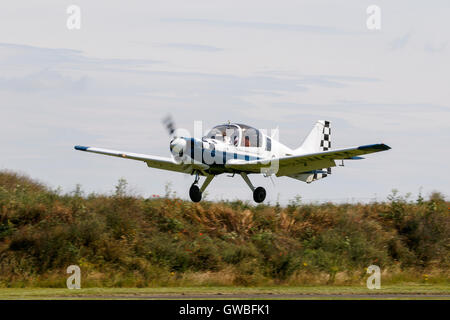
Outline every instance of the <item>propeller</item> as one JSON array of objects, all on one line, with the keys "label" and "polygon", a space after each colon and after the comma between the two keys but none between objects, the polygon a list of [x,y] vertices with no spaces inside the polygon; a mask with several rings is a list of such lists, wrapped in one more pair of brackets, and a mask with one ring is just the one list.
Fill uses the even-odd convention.
[{"label": "propeller", "polygon": [[187,146],[186,140],[181,137],[178,137],[176,127],[173,119],[171,115],[169,114],[162,120],[163,124],[166,128],[168,132],[170,139],[170,151],[175,161],[178,163],[184,162],[183,161],[186,150],[186,144]]},{"label": "propeller", "polygon": [[175,124],[171,115],[169,114],[163,119],[163,123],[167,130],[169,134],[169,137],[174,137],[175,139],[175,133],[176,129]]}]

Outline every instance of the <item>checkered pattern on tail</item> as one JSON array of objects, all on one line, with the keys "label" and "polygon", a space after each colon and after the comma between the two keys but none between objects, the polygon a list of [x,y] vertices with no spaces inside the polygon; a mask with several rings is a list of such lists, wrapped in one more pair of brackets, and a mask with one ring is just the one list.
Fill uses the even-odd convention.
[{"label": "checkered pattern on tail", "polygon": [[328,121],[324,121],[324,125],[322,134],[321,139],[320,146],[322,150],[322,151],[326,151],[330,149],[331,147],[331,141],[330,137],[331,133],[330,122]]},{"label": "checkered pattern on tail", "polygon": [[[322,151],[328,151],[331,147],[331,137],[330,139],[331,133],[330,122],[328,121],[324,121],[324,124],[321,137],[320,146]],[[327,168],[323,168],[322,171],[328,172],[326,173],[314,173],[312,181],[327,177],[328,174],[331,174],[331,167]]]}]

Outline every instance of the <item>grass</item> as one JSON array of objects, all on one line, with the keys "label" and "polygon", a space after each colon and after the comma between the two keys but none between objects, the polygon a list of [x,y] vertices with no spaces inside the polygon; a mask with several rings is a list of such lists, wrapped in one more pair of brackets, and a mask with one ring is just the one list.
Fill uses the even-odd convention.
[{"label": "grass", "polygon": [[[420,295],[436,295],[431,298],[444,299],[449,299],[450,291],[450,286],[446,285],[423,285],[411,284],[409,285],[383,286],[378,290],[370,290],[361,286],[320,286],[286,287],[275,286],[263,287],[168,287],[146,288],[82,288],[78,290],[72,290],[60,288],[0,288],[0,299],[113,299],[149,299],[152,295],[156,295],[160,300],[162,296],[184,295],[189,299],[189,295],[204,295],[204,299],[222,299],[233,298],[233,295],[239,295],[240,300],[242,295],[248,295],[252,299],[257,299],[259,295],[265,294],[264,298],[267,299],[267,294],[274,295],[274,298],[289,298],[289,295],[304,295],[304,297],[295,296],[294,299],[309,299],[313,298],[326,299],[339,299],[341,294],[343,299],[350,299],[354,294],[356,298],[366,298],[358,295],[370,295],[374,298],[380,297],[384,299],[397,298],[395,299],[408,298],[408,299],[415,298],[421,299]],[[418,295],[413,298],[409,295]],[[287,295],[281,297],[276,295]],[[397,295],[396,297],[389,295]]]}]

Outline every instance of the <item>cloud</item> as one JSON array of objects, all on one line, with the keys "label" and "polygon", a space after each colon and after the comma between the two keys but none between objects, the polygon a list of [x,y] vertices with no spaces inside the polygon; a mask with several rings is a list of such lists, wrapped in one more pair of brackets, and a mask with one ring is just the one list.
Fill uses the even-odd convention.
[{"label": "cloud", "polygon": [[70,49],[37,47],[28,45],[4,43],[0,43],[0,65],[2,69],[2,75],[0,75],[0,91],[17,91],[25,93],[41,93],[53,95],[72,93],[73,94],[86,93],[102,95],[116,95],[120,92],[134,94],[146,92],[143,86],[124,84],[121,79],[109,79],[111,74],[120,75],[120,70],[139,70],[157,64],[162,64],[162,61],[147,59],[105,59],[86,56],[83,51]]},{"label": "cloud", "polygon": [[46,48],[27,45],[6,43],[0,43],[0,65],[7,66],[17,65],[23,67],[34,65],[38,65],[41,67],[53,67],[63,65],[67,67],[86,66],[90,68],[105,68],[115,66],[136,67],[164,63],[162,61],[147,59],[108,59],[89,57],[85,56],[82,51],[78,50],[57,48]]},{"label": "cloud", "polygon": [[207,19],[172,18],[161,19],[162,22],[206,25],[214,27],[237,28],[280,31],[301,32],[319,34],[330,34],[339,35],[351,34],[352,32],[339,29],[334,27],[314,25],[297,24],[272,23],[253,21],[219,20]]},{"label": "cloud", "polygon": [[[241,104],[246,97],[256,94],[270,96],[278,96],[283,93],[289,92],[294,93],[305,92],[315,87],[334,88],[345,88],[355,83],[378,82],[378,78],[346,75],[305,74],[277,71],[258,72],[248,75],[239,75],[222,73],[168,71],[161,67],[165,64],[155,60],[121,59],[104,59],[89,57],[83,51],[69,49],[36,47],[27,45],[0,43],[0,48],[4,49],[0,58],[0,65],[7,67],[15,65],[28,72],[19,75],[14,72],[12,77],[0,76],[0,90],[7,90],[34,93],[38,92],[55,94],[55,90],[61,93],[71,93],[76,94],[80,92],[92,95],[108,95],[113,96],[130,94],[150,97],[155,96],[161,98],[197,101],[201,99],[209,100],[211,96],[218,97],[232,107],[239,98]],[[213,51],[222,49],[203,45],[180,43],[169,43],[163,45],[189,50]],[[154,65],[159,66],[159,70],[155,70]],[[236,109],[242,108],[238,103]],[[173,88],[177,88],[174,95]]]},{"label": "cloud", "polygon": [[225,49],[215,47],[213,46],[194,44],[188,43],[168,43],[166,44],[162,44],[159,46],[163,47],[186,50],[193,51],[214,52],[222,51]]},{"label": "cloud", "polygon": [[0,90],[7,90],[25,92],[27,93],[32,92],[41,92],[39,93],[47,92],[54,95],[55,91],[59,93],[67,92],[78,93],[86,89],[90,81],[89,77],[83,76],[76,78],[65,76],[58,72],[45,69],[41,71],[20,77],[4,78],[0,77]]}]

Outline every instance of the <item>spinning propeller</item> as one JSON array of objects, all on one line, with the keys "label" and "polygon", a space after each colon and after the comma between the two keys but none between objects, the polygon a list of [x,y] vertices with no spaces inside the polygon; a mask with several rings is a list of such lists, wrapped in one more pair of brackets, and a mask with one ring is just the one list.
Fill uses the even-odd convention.
[{"label": "spinning propeller", "polygon": [[186,144],[187,144],[185,139],[177,136],[177,132],[175,124],[171,115],[167,115],[163,120],[163,123],[167,130],[171,139],[170,144],[170,150],[176,162],[182,162],[186,149]]}]

